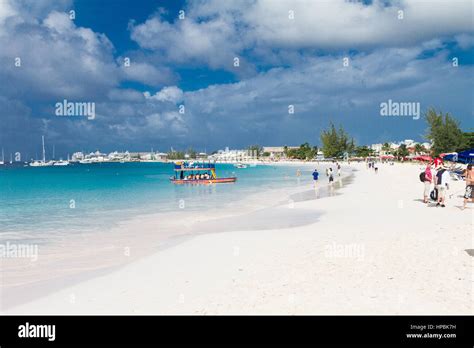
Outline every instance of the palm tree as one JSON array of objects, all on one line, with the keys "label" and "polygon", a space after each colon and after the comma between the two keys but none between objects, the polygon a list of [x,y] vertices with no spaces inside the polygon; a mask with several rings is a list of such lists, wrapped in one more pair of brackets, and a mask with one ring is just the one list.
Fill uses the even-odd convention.
[{"label": "palm tree", "polygon": [[382,151],[386,154],[392,153],[391,152],[391,148],[390,146],[387,142],[383,144],[382,147]]},{"label": "palm tree", "polygon": [[415,143],[414,150],[415,148],[415,153],[419,155],[421,154],[425,154],[426,152],[426,148],[421,144],[417,143],[416,145]]}]

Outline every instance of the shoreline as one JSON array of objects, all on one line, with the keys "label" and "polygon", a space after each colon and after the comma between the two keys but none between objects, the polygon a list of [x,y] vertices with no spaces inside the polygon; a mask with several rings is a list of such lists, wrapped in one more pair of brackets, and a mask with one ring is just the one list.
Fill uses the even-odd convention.
[{"label": "shoreline", "polygon": [[[238,222],[243,216],[255,220],[264,219],[265,212],[275,207],[291,204],[291,197],[302,193],[313,192],[305,182],[292,187],[265,189],[265,197],[263,201],[260,193],[238,199],[231,204],[235,207],[225,207],[212,210],[211,214],[199,211],[166,213],[139,214],[119,222],[116,226],[97,235],[93,234],[65,236],[62,242],[44,245],[41,249],[46,253],[36,265],[26,260],[9,260],[3,259],[4,265],[9,266],[19,261],[14,267],[4,267],[3,278],[9,280],[3,285],[2,306],[4,310],[36,299],[69,286],[106,274],[126,266],[152,254],[172,247],[205,233],[217,233],[229,231],[228,227],[233,220]],[[319,195],[308,199],[317,199],[331,194],[326,188],[327,184],[322,184]],[[286,216],[276,214],[273,219],[277,218],[283,228]],[[309,168],[308,163],[293,163],[302,169]],[[177,234],[169,232],[184,227],[184,232]],[[154,225],[156,226],[160,225],[160,236],[156,236]],[[140,231],[140,240],[134,240],[135,231]],[[26,271],[31,274],[27,279],[24,275],[17,276],[17,272],[21,274]],[[62,250],[77,250],[71,254],[66,255]],[[249,229],[258,227],[255,223],[245,227]],[[57,269],[59,263],[65,267],[66,271]],[[38,268],[44,270],[34,275]],[[304,219],[304,215],[300,215],[297,219]],[[344,171],[342,178],[349,174]],[[170,220],[179,222],[169,224]],[[261,222],[259,228],[265,228]],[[11,283],[18,277],[17,283]],[[236,207],[238,212],[231,211]]]},{"label": "shoreline", "polygon": [[[297,201],[291,210],[313,219],[309,224],[293,225],[280,228],[270,225],[251,228],[242,224],[234,231],[201,234],[159,252],[151,254],[112,272],[75,284],[44,297],[6,310],[7,314],[300,314],[472,314],[472,257],[465,251],[474,247],[472,236],[473,206],[461,212],[458,207],[459,197],[449,199],[447,208],[438,208],[421,204],[422,186],[417,177],[419,168],[405,165],[380,165],[378,175],[369,170],[362,164],[350,166],[359,169],[352,184],[341,187],[341,194],[318,200]],[[451,193],[456,193],[464,182],[455,182]],[[281,211],[273,209],[274,216],[282,215]],[[75,301],[68,301],[73,294]]]}]

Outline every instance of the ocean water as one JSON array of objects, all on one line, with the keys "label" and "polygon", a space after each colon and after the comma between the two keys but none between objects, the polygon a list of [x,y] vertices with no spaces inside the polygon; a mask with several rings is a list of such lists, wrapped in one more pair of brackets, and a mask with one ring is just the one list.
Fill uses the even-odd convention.
[{"label": "ocean water", "polygon": [[[237,202],[245,201],[246,196],[265,193],[272,189],[293,188],[311,183],[311,170],[307,167],[260,165],[243,169],[239,169],[230,164],[217,164],[217,173],[219,177],[234,175],[238,177],[237,182],[232,184],[198,185],[174,185],[168,180],[173,173],[173,163],[103,163],[101,164],[77,164],[64,167],[44,167],[0,166],[0,240],[19,239],[39,243],[45,243],[57,236],[72,233],[107,229],[122,221],[139,214],[163,213],[177,211],[184,208],[188,211],[207,211],[233,205],[238,206]],[[301,169],[302,176],[297,178],[296,169]]]}]

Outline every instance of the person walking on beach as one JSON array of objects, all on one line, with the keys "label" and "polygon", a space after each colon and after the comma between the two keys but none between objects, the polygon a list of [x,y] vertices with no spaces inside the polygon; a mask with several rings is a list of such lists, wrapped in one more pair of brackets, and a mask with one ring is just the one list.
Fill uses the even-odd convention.
[{"label": "person walking on beach", "polygon": [[428,203],[429,201],[429,197],[431,190],[431,184],[433,181],[433,177],[431,168],[431,164],[429,163],[426,168],[424,172],[424,192],[423,201],[424,203]]},{"label": "person walking on beach", "polygon": [[443,164],[438,170],[436,176],[436,186],[438,190],[438,201],[437,206],[445,207],[445,202],[446,192],[449,188],[449,183],[450,179],[449,172],[445,166]]},{"label": "person walking on beach", "polygon": [[332,168],[329,168],[329,183],[332,184],[334,180],[333,173],[333,172]]},{"label": "person walking on beach", "polygon": [[315,169],[312,174],[313,178],[314,185],[316,186],[316,184],[318,180],[319,174],[317,170],[318,169]]},{"label": "person walking on beach", "polygon": [[470,164],[467,166],[465,178],[466,182],[466,187],[464,196],[464,200],[462,209],[463,211],[466,207],[468,200],[471,200],[472,203],[474,203],[474,170],[472,164]]},{"label": "person walking on beach", "polygon": [[338,176],[341,176],[341,166],[338,162],[337,164],[337,170]]}]

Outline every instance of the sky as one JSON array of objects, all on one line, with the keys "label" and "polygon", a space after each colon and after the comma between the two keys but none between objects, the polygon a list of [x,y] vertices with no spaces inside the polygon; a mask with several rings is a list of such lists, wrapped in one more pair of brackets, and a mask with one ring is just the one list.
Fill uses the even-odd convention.
[{"label": "sky", "polygon": [[[359,145],[408,139],[423,141],[427,126],[422,115],[430,108],[452,114],[466,131],[473,130],[474,53],[473,4],[472,0],[399,0],[393,1],[295,0],[178,1],[112,0],[0,0],[0,145],[7,154],[20,152],[25,160],[41,155],[41,136],[45,135],[48,158],[55,147],[57,157],[78,151],[164,151],[192,148],[209,152],[227,147],[244,148],[255,143],[263,146],[298,145],[305,142],[320,145],[320,132],[332,123],[343,126]],[[397,103],[419,103],[422,117],[381,115],[381,104],[390,101]],[[89,103],[94,105],[96,115],[57,115],[56,104],[66,101],[73,103]]]}]

